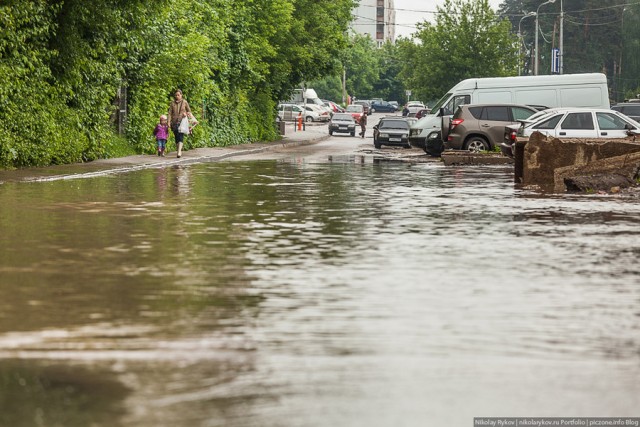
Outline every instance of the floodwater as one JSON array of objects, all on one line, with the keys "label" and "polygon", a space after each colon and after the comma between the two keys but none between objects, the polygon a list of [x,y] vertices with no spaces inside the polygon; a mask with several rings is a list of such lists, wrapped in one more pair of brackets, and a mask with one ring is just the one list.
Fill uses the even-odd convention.
[{"label": "floodwater", "polygon": [[331,162],[277,161],[240,161],[202,164],[79,179],[0,185],[0,426],[149,426],[302,427],[473,426],[473,417],[637,417],[640,399],[640,202],[616,196],[546,196],[514,188],[508,167],[444,168],[438,164],[364,163],[335,159]]}]

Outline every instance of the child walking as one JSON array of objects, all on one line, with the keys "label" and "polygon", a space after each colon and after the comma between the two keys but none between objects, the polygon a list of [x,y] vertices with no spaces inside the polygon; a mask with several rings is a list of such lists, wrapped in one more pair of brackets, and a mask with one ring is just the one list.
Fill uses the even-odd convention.
[{"label": "child walking", "polygon": [[169,129],[167,115],[160,115],[160,122],[155,128],[153,133],[156,138],[157,144],[158,156],[165,157],[166,141],[167,143]]}]

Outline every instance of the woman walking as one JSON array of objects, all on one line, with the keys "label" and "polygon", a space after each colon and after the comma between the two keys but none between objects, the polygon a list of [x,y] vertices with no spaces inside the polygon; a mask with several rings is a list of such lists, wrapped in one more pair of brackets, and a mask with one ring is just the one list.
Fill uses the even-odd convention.
[{"label": "woman walking", "polygon": [[183,97],[182,91],[178,88],[174,94],[174,100],[170,105],[168,113],[170,126],[175,138],[177,149],[177,157],[180,158],[182,153],[184,134],[178,129],[183,118],[192,116],[190,107],[187,101]]}]

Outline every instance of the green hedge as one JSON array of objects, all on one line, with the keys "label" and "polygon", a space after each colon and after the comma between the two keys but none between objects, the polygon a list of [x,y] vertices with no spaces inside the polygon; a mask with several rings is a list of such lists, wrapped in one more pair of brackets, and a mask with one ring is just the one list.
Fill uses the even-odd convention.
[{"label": "green hedge", "polygon": [[[161,114],[166,113],[175,88],[182,89],[200,123],[186,147],[220,146],[278,138],[274,124],[276,103],[303,81],[317,78],[331,71],[330,65],[346,45],[344,39],[354,4],[354,0],[334,0],[321,8],[314,0],[114,0],[4,0],[0,8],[0,72],[5,78],[0,81],[0,168],[10,168],[70,163],[138,153],[151,153],[156,149],[152,132]],[[119,93],[125,87],[127,95],[127,118],[124,137],[118,136],[115,121]]]}]

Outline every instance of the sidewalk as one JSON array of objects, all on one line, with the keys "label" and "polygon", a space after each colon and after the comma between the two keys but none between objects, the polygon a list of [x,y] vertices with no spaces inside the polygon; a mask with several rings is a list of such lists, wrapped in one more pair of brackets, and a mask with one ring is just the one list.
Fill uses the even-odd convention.
[{"label": "sidewalk", "polygon": [[87,178],[99,175],[121,173],[150,168],[156,168],[222,160],[231,157],[258,153],[288,146],[305,145],[319,142],[329,137],[326,126],[320,125],[307,125],[304,131],[294,131],[292,123],[287,123],[286,131],[281,141],[264,142],[236,145],[226,147],[200,148],[184,151],[181,158],[176,158],[176,151],[172,151],[165,157],[160,157],[156,155],[137,155],[119,158],[97,160],[92,162],[36,168],[29,168],[14,170],[0,170],[0,184],[7,182],[19,182],[42,181],[82,178]]}]

